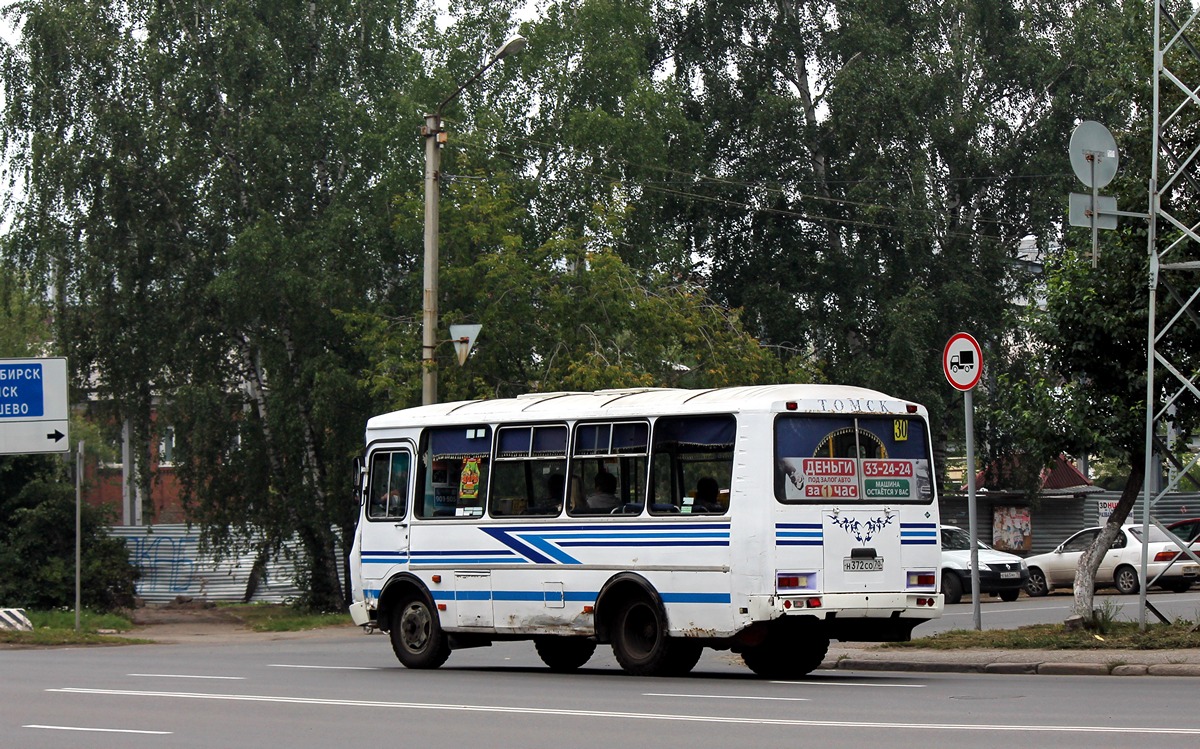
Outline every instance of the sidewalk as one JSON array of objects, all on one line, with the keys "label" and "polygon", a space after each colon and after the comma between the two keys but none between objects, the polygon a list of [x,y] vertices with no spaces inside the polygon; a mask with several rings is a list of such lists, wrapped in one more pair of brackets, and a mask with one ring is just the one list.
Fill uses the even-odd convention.
[{"label": "sidewalk", "polygon": [[821,668],[831,669],[869,671],[994,673],[999,674],[1153,676],[1200,676],[1200,649],[1150,650],[996,650],[974,649],[946,650],[880,647],[874,644],[839,643],[834,642]]}]

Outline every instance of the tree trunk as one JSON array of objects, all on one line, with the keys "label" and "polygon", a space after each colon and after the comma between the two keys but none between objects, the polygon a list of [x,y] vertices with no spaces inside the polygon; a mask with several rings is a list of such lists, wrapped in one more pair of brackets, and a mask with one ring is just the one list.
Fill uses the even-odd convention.
[{"label": "tree trunk", "polygon": [[1078,616],[1090,624],[1094,618],[1093,606],[1096,574],[1101,561],[1110,548],[1131,510],[1143,487],[1145,474],[1144,459],[1139,456],[1133,456],[1131,469],[1121,496],[1112,514],[1090,547],[1081,556],[1074,582],[1074,601],[1071,616]]}]

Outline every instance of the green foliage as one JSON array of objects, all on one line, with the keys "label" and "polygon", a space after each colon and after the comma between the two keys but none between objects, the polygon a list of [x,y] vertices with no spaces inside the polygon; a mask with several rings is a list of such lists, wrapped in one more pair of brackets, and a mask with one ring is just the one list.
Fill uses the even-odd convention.
[{"label": "green foliage", "polygon": [[[461,369],[448,345],[437,350],[444,399],[647,384],[703,386],[781,381],[843,381],[928,404],[940,450],[962,428],[940,370],[940,349],[951,333],[967,329],[983,342],[994,378],[981,393],[993,452],[1035,456],[1029,468],[1065,446],[1128,448],[1137,405],[1136,316],[1124,317],[1141,277],[1133,232],[1097,275],[1067,257],[1049,264],[1047,309],[1028,354],[1015,347],[1016,246],[1027,235],[1049,248],[1073,182],[1064,149],[1077,117],[1102,120],[1120,134],[1125,165],[1149,159],[1144,127],[1148,8],[1142,3],[1064,5],[1053,1],[921,4],[850,0],[812,6],[734,0],[670,3],[566,0],[546,5],[521,27],[528,49],[492,67],[445,106],[448,140],[441,165],[441,323],[482,323],[476,351]],[[2,253],[30,274],[0,288],[0,310],[27,351],[44,339],[34,321],[49,319],[77,383],[94,389],[99,423],[129,424],[144,459],[163,424],[176,428],[178,472],[210,546],[230,551],[263,530],[262,553],[298,536],[306,552],[311,606],[331,609],[342,600],[333,541],[350,544],[349,468],[368,414],[419,401],[422,238],[421,118],[475,73],[513,26],[516,1],[455,0],[447,24],[434,4],[411,0],[160,3],[137,0],[29,0],[8,7],[23,36],[0,60],[5,94],[0,135],[23,189]],[[143,459],[136,479],[147,497],[152,480]],[[1144,186],[1144,175],[1121,176],[1114,188]],[[48,315],[29,301],[54,298]]]},{"label": "green foliage", "polygon": [[48,311],[45,305],[32,298],[28,289],[28,284],[6,267],[0,269],[0,358],[15,358],[45,356],[50,348],[51,330],[47,319]]},{"label": "green foliage", "polygon": [[[62,469],[52,457],[0,457],[0,555],[0,601],[5,607],[48,608],[73,605],[75,598],[75,494],[73,485],[64,480]],[[81,521],[81,592],[83,605],[99,612],[133,606],[136,572],[130,563],[124,541],[107,536],[104,527],[106,519],[102,512],[84,505]]]},{"label": "green foliage", "polygon": [[137,480],[150,497],[149,448],[163,424],[176,427],[180,476],[208,540],[219,549],[246,543],[252,527],[264,532],[264,551],[298,534],[312,567],[311,589],[323,608],[341,604],[335,534],[347,545],[353,507],[343,500],[361,423],[372,408],[353,386],[361,367],[334,311],[405,293],[388,272],[409,262],[392,232],[389,202],[397,181],[416,174],[402,158],[391,158],[398,112],[418,109],[407,96],[421,87],[424,66],[411,42],[430,13],[406,2],[159,4],[137,0],[33,1],[8,8],[24,33],[17,47],[5,50],[3,134],[9,155],[26,180],[26,201],[16,208],[6,254],[34,271],[31,282],[56,287],[55,329],[77,381],[95,388],[94,416],[102,423],[130,423],[140,456]]}]

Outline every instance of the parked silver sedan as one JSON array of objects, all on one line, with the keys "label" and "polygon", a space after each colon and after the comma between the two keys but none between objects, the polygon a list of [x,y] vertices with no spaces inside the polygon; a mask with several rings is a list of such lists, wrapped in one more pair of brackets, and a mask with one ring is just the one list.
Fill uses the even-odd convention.
[{"label": "parked silver sedan", "polygon": [[[1082,553],[1091,545],[1101,528],[1093,527],[1076,533],[1051,552],[1028,557],[1029,576],[1025,591],[1031,596],[1043,596],[1056,587],[1072,587]],[[1097,570],[1096,587],[1115,587],[1120,594],[1133,594],[1140,590],[1141,541],[1142,525],[1124,525]],[[1170,564],[1181,552],[1172,538],[1155,526],[1151,526],[1148,547],[1148,574],[1151,581],[1161,572],[1166,571],[1155,584],[1165,589],[1177,592],[1186,592],[1200,573],[1200,567],[1185,556]]]}]

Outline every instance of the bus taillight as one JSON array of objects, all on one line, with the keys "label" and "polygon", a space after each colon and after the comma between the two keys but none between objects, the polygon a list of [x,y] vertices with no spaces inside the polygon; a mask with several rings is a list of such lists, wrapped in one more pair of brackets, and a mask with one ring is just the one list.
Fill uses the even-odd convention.
[{"label": "bus taillight", "polygon": [[907,577],[907,583],[909,588],[921,588],[926,587],[931,588],[936,585],[936,576],[934,571],[909,571]]},{"label": "bus taillight", "polygon": [[777,592],[804,590],[814,591],[817,590],[816,578],[816,573],[811,571],[803,572],[796,572],[789,571],[785,572],[777,572]]}]

